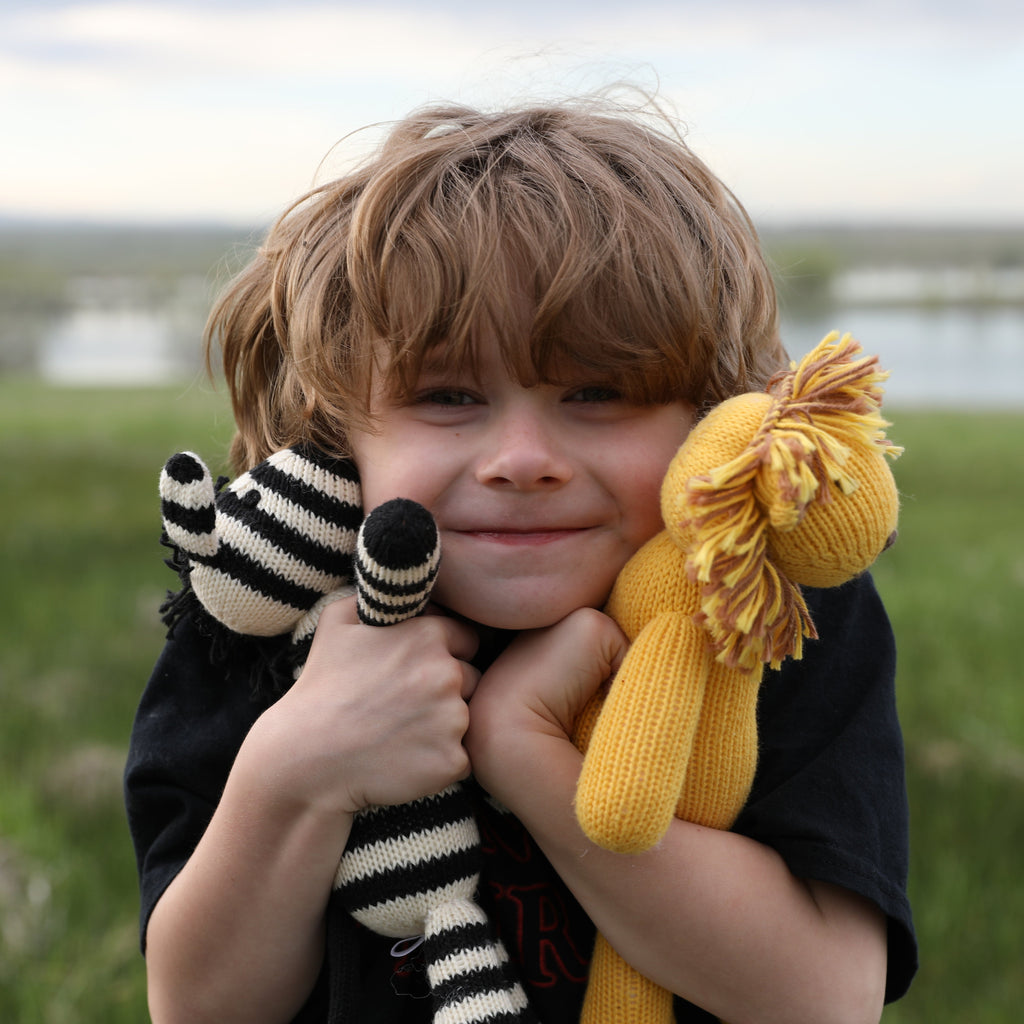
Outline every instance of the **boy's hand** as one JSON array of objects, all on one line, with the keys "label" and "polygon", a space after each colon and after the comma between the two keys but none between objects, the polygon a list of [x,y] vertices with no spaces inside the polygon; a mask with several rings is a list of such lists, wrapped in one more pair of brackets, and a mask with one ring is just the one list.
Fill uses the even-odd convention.
[{"label": "boy's hand", "polygon": [[439,615],[427,615],[385,627],[366,626],[358,621],[354,597],[329,604],[322,613],[306,665],[296,683],[260,721],[279,757],[278,777],[299,799],[351,814],[370,804],[400,804],[440,790],[468,774],[470,763],[462,741],[469,722],[467,703],[480,675],[468,662],[477,649],[477,634],[465,624]]},{"label": "boy's hand", "polygon": [[536,757],[549,740],[568,742],[577,715],[601,685],[614,676],[628,648],[628,642],[614,620],[593,609],[583,607],[549,628],[522,632],[483,675],[470,704],[470,728],[465,740],[476,776],[495,796],[500,777],[507,778],[514,759]]}]

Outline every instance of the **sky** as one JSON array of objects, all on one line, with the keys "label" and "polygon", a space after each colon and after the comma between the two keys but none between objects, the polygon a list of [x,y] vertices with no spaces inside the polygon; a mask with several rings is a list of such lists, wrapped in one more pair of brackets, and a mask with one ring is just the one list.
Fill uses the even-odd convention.
[{"label": "sky", "polygon": [[357,129],[389,122],[428,102],[453,101],[486,107],[570,96],[623,82],[652,93],[683,123],[689,143],[735,191],[757,220],[776,223],[1024,224],[1024,5],[1017,0],[570,0],[316,2],[312,0],[109,0],[0,0],[0,216],[128,222],[265,224],[314,183],[341,172],[380,135]]}]

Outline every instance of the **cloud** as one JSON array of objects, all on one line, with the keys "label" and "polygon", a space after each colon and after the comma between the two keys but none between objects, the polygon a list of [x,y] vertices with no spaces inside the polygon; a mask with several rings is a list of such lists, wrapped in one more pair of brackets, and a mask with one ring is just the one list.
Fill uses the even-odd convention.
[{"label": "cloud", "polygon": [[96,3],[57,10],[28,11],[8,23],[3,48],[8,59],[52,72],[77,74],[88,61],[94,74],[112,80],[141,76],[149,79],[200,74],[204,76],[257,75],[316,75],[342,79],[368,73],[379,73],[385,66],[404,75],[434,75],[480,43],[466,27],[420,9],[407,11],[363,8],[275,7],[241,14],[215,7],[193,8],[177,4]]},{"label": "cloud", "polygon": [[865,42],[892,47],[976,45],[985,41],[1020,39],[1024,8],[1002,0],[980,0],[968,7],[952,0],[896,3],[873,0],[850,2],[731,0],[638,4],[624,13],[620,4],[573,1],[556,4],[478,5],[451,0],[426,6],[413,3],[339,5],[307,2],[268,2],[259,4],[158,2],[113,2],[17,5],[5,15],[0,51],[10,59],[74,67],[90,56],[101,59],[110,75],[142,70],[149,74],[218,71],[223,74],[328,74],[334,77],[379,73],[382,68],[407,76],[435,76],[467,56],[497,47],[529,49],[552,40],[571,38],[597,48],[642,49],[684,54],[707,48],[744,50],[771,45],[791,49],[817,40],[827,48]]},{"label": "cloud", "polygon": [[6,154],[0,169],[0,202],[27,210],[129,217],[222,216],[231,219],[265,219],[311,183],[317,164],[335,140],[363,124],[392,119],[429,100],[482,103],[585,92],[622,78],[659,92],[692,128],[692,141],[753,206],[782,216],[873,209],[926,217],[928,211],[1012,209],[1024,218],[1024,197],[1010,184],[1024,174],[1012,96],[1022,88],[1024,6],[991,0],[966,5],[948,0],[834,2],[803,0],[647,0],[627,9],[608,0],[482,5],[476,0],[449,0],[426,7],[410,3],[330,5],[307,0],[100,2],[8,1],[0,15],[0,90],[8,100],[0,116]]}]

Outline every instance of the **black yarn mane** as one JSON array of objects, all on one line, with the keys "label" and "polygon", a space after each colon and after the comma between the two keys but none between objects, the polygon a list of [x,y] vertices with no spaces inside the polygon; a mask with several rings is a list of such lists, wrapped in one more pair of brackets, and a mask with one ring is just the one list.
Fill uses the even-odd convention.
[{"label": "black yarn mane", "polygon": [[163,562],[178,575],[180,586],[178,590],[168,590],[166,598],[158,609],[169,638],[180,622],[189,621],[209,643],[210,664],[222,670],[241,659],[252,662],[251,695],[254,699],[275,699],[288,690],[294,681],[295,664],[289,634],[271,637],[244,635],[231,630],[208,612],[201,603],[192,588],[190,559],[162,532],[161,544],[172,552]]}]

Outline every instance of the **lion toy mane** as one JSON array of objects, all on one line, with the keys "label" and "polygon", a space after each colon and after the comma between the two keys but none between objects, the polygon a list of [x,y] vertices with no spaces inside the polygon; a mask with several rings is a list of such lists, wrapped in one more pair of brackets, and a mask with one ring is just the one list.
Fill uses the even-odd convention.
[{"label": "lion toy mane", "polygon": [[[585,756],[576,796],[576,815],[586,835],[602,848],[636,854],[660,842],[674,816],[709,827],[729,829],[749,796],[757,760],[756,704],[764,665],[778,667],[786,657],[801,658],[803,639],[817,637],[799,586],[834,587],[865,571],[894,539],[900,502],[888,461],[902,452],[886,439],[879,386],[887,377],[850,336],[831,333],[799,363],[772,379],[765,392],[740,394],[720,404],[695,426],[669,466],[660,497],[665,529],[640,549],[621,571],[606,607],[632,644],[607,693],[599,693],[580,716],[573,739]],[[663,1024],[672,1020],[672,995],[631,969],[598,934],[582,1020],[586,1024]]]}]

